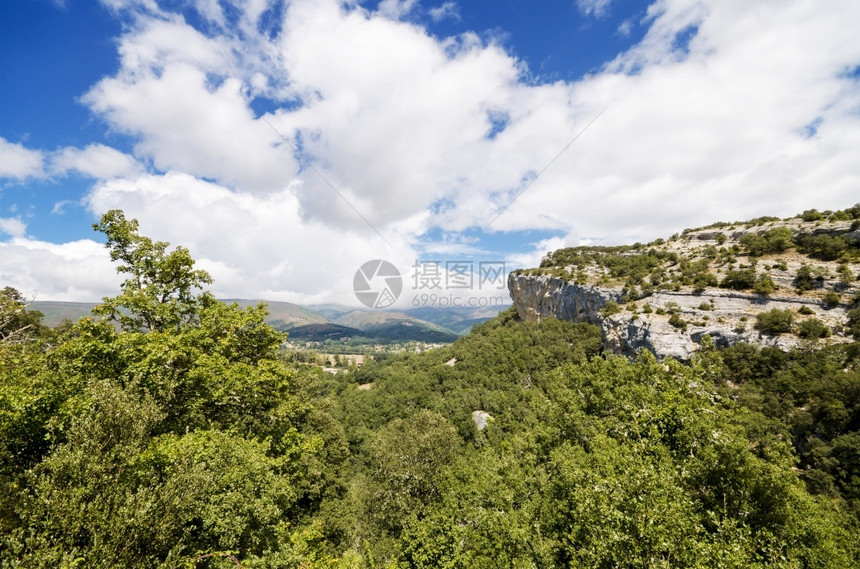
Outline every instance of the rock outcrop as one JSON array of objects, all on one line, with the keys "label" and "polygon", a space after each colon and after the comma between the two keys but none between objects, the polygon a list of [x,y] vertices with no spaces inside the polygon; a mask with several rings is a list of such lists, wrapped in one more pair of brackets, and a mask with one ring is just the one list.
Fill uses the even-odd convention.
[{"label": "rock outcrop", "polygon": [[[644,349],[652,352],[659,358],[687,360],[707,342],[706,336],[717,346],[727,346],[740,342],[788,349],[811,343],[845,342],[852,340],[844,329],[848,310],[857,299],[859,266],[856,260],[825,262],[790,250],[763,258],[745,257],[739,245],[744,234],[762,232],[759,226],[710,229],[685,232],[684,236],[657,242],[658,249],[689,259],[704,259],[700,252],[722,250],[725,257],[736,255],[750,260],[750,266],[758,277],[767,273],[776,289],[771,294],[757,294],[750,290],[731,290],[714,286],[698,287],[677,285],[651,288],[646,294],[630,299],[629,281],[611,277],[609,270],[596,262],[589,267],[553,264],[550,258],[539,268],[509,274],[508,287],[519,317],[530,322],[549,317],[598,325],[601,329],[605,348],[618,354],[633,355]],[[790,310],[799,322],[813,318],[828,328],[829,338],[803,339],[795,333],[767,334],[755,329],[756,315],[773,309]],[[797,219],[770,223],[766,227],[787,226],[794,234],[835,234],[856,247],[859,232],[845,222],[806,224]],[[801,294],[795,288],[797,275],[802,266],[818,275],[812,291]],[[723,278],[738,261],[731,260],[720,267],[715,261],[710,268],[716,278]],[[829,291],[838,291],[838,302],[828,302],[824,295]],[[664,268],[670,273],[679,265],[676,258]],[[588,254],[601,254],[601,248],[593,248]],[[847,269],[852,276],[849,283],[844,277]]]},{"label": "rock outcrop", "polygon": [[[622,289],[581,285],[548,275],[530,275],[510,273],[508,283],[509,290],[520,319],[536,322],[545,317],[595,324],[601,328],[605,348],[617,354],[634,355],[644,348],[660,358],[670,357],[687,361],[702,345],[707,334],[718,347],[743,342],[789,349],[800,345],[806,341],[793,334],[767,335],[754,329],[755,315],[775,308],[796,310],[801,306],[807,306],[814,316],[833,329],[839,329],[846,319],[846,307],[825,308],[818,300],[788,295],[764,298],[759,295],[711,288],[699,294],[688,292],[660,291],[638,302],[638,306],[649,304],[651,314],[627,310],[606,316],[600,313],[609,301],[618,301],[622,294]],[[686,329],[681,329],[669,323],[671,310],[686,322]],[[848,341],[837,332],[829,341]]]}]

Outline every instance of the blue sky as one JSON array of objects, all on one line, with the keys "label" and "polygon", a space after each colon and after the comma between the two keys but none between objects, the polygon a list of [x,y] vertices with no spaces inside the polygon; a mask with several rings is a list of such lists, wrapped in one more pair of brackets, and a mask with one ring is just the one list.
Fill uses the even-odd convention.
[{"label": "blue sky", "polygon": [[417,259],[504,260],[510,267],[535,265],[546,251],[567,245],[645,241],[713,221],[793,214],[809,207],[844,208],[860,200],[860,89],[858,85],[860,9],[857,2],[659,0],[654,2],[609,0],[436,0],[220,2],[5,0],[0,4],[0,282],[42,299],[93,300],[114,292],[117,280],[91,224],[107,209],[118,207],[140,220],[144,234],[185,246],[215,278],[215,294],[303,302],[355,302],[351,289],[353,271],[368,258],[386,258],[406,270]]}]

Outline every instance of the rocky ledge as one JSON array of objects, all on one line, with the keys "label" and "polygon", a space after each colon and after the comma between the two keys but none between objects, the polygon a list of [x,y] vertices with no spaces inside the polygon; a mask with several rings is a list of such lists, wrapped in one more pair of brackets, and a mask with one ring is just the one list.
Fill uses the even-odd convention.
[{"label": "rocky ledge", "polygon": [[[719,289],[708,289],[700,293],[667,291],[659,291],[615,314],[606,314],[607,302],[618,302],[622,295],[622,288],[582,285],[549,275],[529,275],[513,273],[508,278],[508,287],[519,317],[524,320],[535,321],[548,317],[599,325],[606,349],[619,354],[634,355],[643,349],[651,351],[659,358],[669,357],[685,360],[702,347],[706,334],[718,347],[743,342],[789,349],[810,342],[792,334],[768,335],[753,328],[756,314],[774,309],[797,311],[802,306],[807,306],[811,318],[817,318],[833,330],[839,330],[846,321],[847,306],[827,307],[817,300],[790,295],[773,295],[766,298],[759,295]],[[850,339],[837,332],[819,342],[843,342]],[[684,323],[683,327],[669,323],[674,313]]]},{"label": "rocky ledge", "polygon": [[[532,322],[548,317],[594,324],[601,328],[606,350],[631,356],[646,348],[657,356],[687,360],[709,340],[721,347],[741,342],[788,349],[812,343],[821,344],[847,342],[860,334],[860,204],[841,212],[808,211],[791,219],[766,218],[691,230],[645,245],[610,247],[572,247],[549,253],[538,268],[515,271],[509,275],[508,288],[520,318]],[[791,322],[780,330],[764,325],[759,316],[776,309]]]}]

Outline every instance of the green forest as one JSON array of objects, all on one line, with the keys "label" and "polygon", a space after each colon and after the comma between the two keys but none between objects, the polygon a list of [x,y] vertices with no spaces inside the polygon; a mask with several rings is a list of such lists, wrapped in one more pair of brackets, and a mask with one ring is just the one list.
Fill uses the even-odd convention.
[{"label": "green forest", "polygon": [[266,305],[244,308],[216,300],[206,289],[212,278],[196,268],[188,250],[140,235],[137,223],[114,209],[95,225],[125,280],[116,296],[104,299],[89,318],[47,329],[17,289],[0,290],[0,568],[388,568],[717,567],[843,568],[860,566],[860,342],[789,352],[740,344],[727,348],[705,347],[690,362],[658,361],[647,351],[632,360],[604,353],[598,327],[550,319],[524,323],[509,309],[451,345],[423,353],[382,356],[352,372],[333,375],[299,362],[282,348],[286,335],[265,324]]}]

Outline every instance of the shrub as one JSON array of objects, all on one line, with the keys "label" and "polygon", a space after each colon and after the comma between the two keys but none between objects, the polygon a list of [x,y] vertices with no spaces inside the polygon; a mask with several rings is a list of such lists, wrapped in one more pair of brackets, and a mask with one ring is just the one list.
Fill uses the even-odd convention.
[{"label": "shrub", "polygon": [[712,310],[712,306],[707,302],[702,302],[698,307],[699,310],[708,311]]},{"label": "shrub", "polygon": [[816,221],[823,219],[823,215],[815,209],[809,209],[811,210],[806,210],[801,214],[801,218],[805,221],[809,222]]},{"label": "shrub", "polygon": [[815,318],[811,318],[803,321],[798,324],[798,334],[801,338],[816,339],[829,337],[831,333],[830,329],[821,321]]},{"label": "shrub", "polygon": [[769,275],[763,274],[755,283],[753,289],[755,293],[765,296],[769,295],[775,292],[776,288],[775,284]]},{"label": "shrub", "polygon": [[767,312],[763,312],[756,315],[756,321],[755,328],[764,333],[776,335],[790,332],[794,323],[794,315],[792,311],[788,310],[782,310],[774,308]]},{"label": "shrub", "polygon": [[847,324],[848,328],[848,332],[852,334],[855,339],[860,340],[860,307],[854,308],[848,311],[847,315],[848,319]]},{"label": "shrub", "polygon": [[812,309],[805,305],[803,305],[798,309],[798,313],[804,315],[811,315],[815,313]]},{"label": "shrub", "polygon": [[765,232],[764,236],[767,242],[767,252],[782,252],[790,249],[793,245],[793,235],[790,229],[786,227],[776,227]]},{"label": "shrub", "polygon": [[739,240],[739,242],[746,250],[750,255],[757,256],[764,254],[767,247],[767,241],[763,236],[750,233],[746,233]]},{"label": "shrub", "polygon": [[607,317],[621,312],[621,308],[617,302],[611,300],[606,302],[606,303],[602,309],[600,309],[600,313],[603,317]]},{"label": "shrub", "polygon": [[686,330],[687,322],[676,313],[673,313],[669,319],[669,324],[675,328],[681,330]]},{"label": "shrub", "polygon": [[840,295],[834,291],[828,291],[825,295],[823,301],[824,305],[829,308],[832,308],[840,304]]},{"label": "shrub", "polygon": [[776,227],[768,230],[761,234],[748,233],[742,236],[739,241],[741,245],[747,250],[750,255],[757,256],[769,253],[783,252],[792,247],[793,243],[793,233],[786,227]]},{"label": "shrub", "polygon": [[811,268],[807,265],[803,264],[799,269],[794,280],[794,284],[797,290],[802,293],[803,291],[812,290],[815,285],[812,274]]},{"label": "shrub", "polygon": [[824,260],[836,260],[848,247],[847,243],[839,236],[833,237],[826,235],[806,235],[798,239],[798,244],[801,251],[814,258],[818,258]]},{"label": "shrub", "polygon": [[695,292],[703,292],[708,286],[714,287],[718,285],[718,279],[712,272],[701,272],[694,277],[693,284]]},{"label": "shrub", "polygon": [[729,270],[720,285],[721,288],[728,288],[736,290],[743,290],[752,288],[755,285],[756,277],[754,269],[741,269],[739,270]]}]

